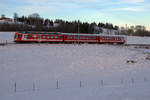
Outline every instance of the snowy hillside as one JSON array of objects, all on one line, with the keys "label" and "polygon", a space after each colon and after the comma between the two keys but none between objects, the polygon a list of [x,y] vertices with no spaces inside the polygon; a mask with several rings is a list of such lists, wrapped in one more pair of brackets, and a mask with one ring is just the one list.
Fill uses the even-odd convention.
[{"label": "snowy hillside", "polygon": [[[86,44],[81,45],[65,44],[18,44],[12,45],[0,46],[0,100],[63,100],[150,100],[150,76],[150,60],[145,59],[150,56],[150,50],[145,51],[144,49],[140,49],[131,47],[127,47],[106,45]],[[133,63],[127,63],[128,60],[132,60],[136,62]],[[16,88],[14,87],[16,82]]]}]

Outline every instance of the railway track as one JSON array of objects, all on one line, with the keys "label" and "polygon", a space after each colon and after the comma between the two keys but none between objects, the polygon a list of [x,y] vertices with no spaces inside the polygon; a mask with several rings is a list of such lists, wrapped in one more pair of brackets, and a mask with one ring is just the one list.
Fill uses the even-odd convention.
[{"label": "railway track", "polygon": [[144,47],[145,46],[150,47],[150,44],[124,44],[124,46],[143,46]]},{"label": "railway track", "polygon": [[[150,44],[116,44],[114,45],[127,46],[132,46],[141,47],[145,47],[150,48]],[[13,43],[15,42],[9,43],[10,42],[6,43],[0,43],[0,46],[11,45],[20,44],[24,44],[24,43]],[[37,44],[38,43],[34,43],[33,44]],[[30,43],[28,44],[32,44],[33,43]],[[27,44],[26,42],[25,45],[26,44]],[[43,42],[42,44],[44,44]],[[113,45],[112,43],[111,45]],[[41,43],[40,42],[40,44],[41,44]]]}]

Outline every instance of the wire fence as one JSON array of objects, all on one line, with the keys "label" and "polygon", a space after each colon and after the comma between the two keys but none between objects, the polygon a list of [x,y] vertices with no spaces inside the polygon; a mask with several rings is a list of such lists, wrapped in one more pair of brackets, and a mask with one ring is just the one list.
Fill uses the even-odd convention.
[{"label": "wire fence", "polygon": [[1,40],[0,42],[0,46],[4,46],[8,44],[8,41],[6,40]]},{"label": "wire fence", "polygon": [[[55,81],[55,86],[54,84],[52,88],[49,84],[49,86],[46,86],[48,90],[55,89],[55,90],[59,89],[74,88],[79,88],[77,89],[84,88],[90,88],[92,87],[99,88],[118,87],[133,86],[142,86],[149,82],[148,78],[144,77],[143,79],[139,81],[136,79],[132,77],[131,78],[127,80],[121,79],[118,81],[114,83],[116,84],[111,83],[111,81],[107,82],[109,81],[101,80],[97,81],[97,85],[93,84],[94,85],[87,85],[88,81],[85,81],[81,80],[77,82],[76,83],[74,87],[74,85],[69,87],[65,87],[65,86],[70,83],[66,83],[64,87],[64,84],[63,85],[62,81],[59,80]],[[30,87],[20,87],[20,84],[16,82],[15,82],[12,89],[14,90],[11,90],[15,93],[20,92],[27,91],[25,92],[33,91],[37,91],[44,90],[38,86],[40,85],[36,83],[37,82],[32,82],[32,84],[30,84]],[[44,85],[43,84],[41,85],[40,86]],[[26,89],[27,88],[29,89]]]}]

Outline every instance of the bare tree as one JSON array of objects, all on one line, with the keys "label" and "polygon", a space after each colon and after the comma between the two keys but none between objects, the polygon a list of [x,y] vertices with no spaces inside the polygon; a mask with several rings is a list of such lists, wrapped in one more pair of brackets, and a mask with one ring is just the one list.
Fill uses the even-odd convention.
[{"label": "bare tree", "polygon": [[1,18],[5,18],[5,15],[3,14],[2,13]]},{"label": "bare tree", "polygon": [[18,14],[16,13],[15,12],[13,18],[14,16],[14,22],[16,23],[18,19]]},{"label": "bare tree", "polygon": [[27,17],[36,18],[40,18],[40,15],[38,13],[34,13],[30,15]]}]

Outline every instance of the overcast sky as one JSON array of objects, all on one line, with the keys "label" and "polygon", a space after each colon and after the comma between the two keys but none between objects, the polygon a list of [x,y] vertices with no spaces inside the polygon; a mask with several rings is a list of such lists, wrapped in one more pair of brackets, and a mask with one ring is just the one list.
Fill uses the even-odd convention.
[{"label": "overcast sky", "polygon": [[25,15],[26,16],[33,13],[39,13],[43,18],[58,19],[62,19],[70,21],[71,20],[78,20],[90,22],[106,22],[113,23],[113,24],[125,26],[125,24],[132,25],[145,25],[146,27],[150,27],[150,0],[0,0],[0,14],[4,14],[8,17],[13,17],[13,13],[15,12],[19,14],[19,16]]}]

